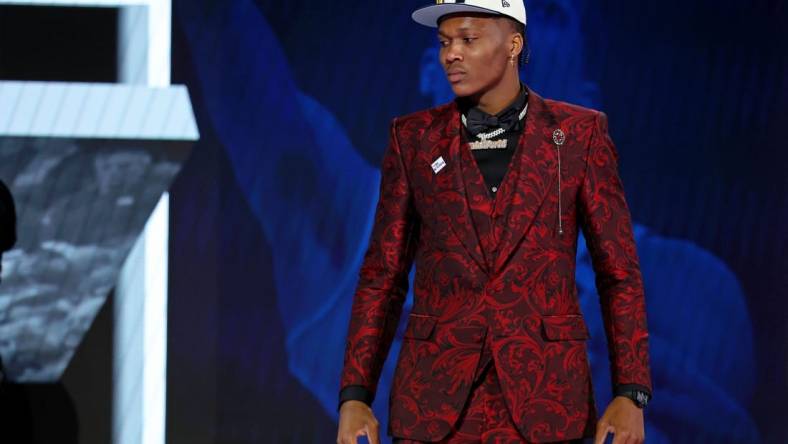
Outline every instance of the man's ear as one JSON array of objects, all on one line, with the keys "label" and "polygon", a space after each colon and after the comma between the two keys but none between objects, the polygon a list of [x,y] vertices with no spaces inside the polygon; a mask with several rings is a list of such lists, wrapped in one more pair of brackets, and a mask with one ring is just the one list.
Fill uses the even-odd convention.
[{"label": "man's ear", "polygon": [[510,49],[510,53],[515,55],[519,57],[520,54],[523,50],[523,40],[522,36],[518,33],[513,33],[511,38]]},{"label": "man's ear", "polygon": [[510,53],[518,56],[523,49],[524,45],[524,36],[520,34],[519,30],[514,26],[508,23],[507,24],[508,28],[509,26],[508,32],[510,43]]}]

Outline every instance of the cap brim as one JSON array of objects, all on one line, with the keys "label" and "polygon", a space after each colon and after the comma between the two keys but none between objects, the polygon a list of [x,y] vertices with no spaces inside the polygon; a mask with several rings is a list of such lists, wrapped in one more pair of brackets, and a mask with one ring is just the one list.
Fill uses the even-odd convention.
[{"label": "cap brim", "polygon": [[463,4],[444,3],[444,4],[431,5],[418,9],[412,13],[413,20],[422,25],[435,28],[438,28],[438,20],[443,16],[449,14],[461,12],[470,12],[485,13],[494,15],[503,16],[500,12],[482,7]]}]

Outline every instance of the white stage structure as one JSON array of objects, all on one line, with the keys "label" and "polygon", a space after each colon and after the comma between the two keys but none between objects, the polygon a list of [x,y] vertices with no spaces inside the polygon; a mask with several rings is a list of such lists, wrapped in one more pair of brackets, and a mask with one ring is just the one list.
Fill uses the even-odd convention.
[{"label": "white stage structure", "polygon": [[[0,137],[47,137],[120,139],[197,140],[199,136],[189,98],[185,87],[170,87],[171,19],[171,0],[0,0],[0,5],[29,5],[39,7],[98,7],[119,8],[118,84],[91,84],[36,82],[0,82]],[[169,198],[165,192],[121,270],[115,290],[115,324],[113,388],[113,444],[161,444],[165,443],[167,323]]]}]

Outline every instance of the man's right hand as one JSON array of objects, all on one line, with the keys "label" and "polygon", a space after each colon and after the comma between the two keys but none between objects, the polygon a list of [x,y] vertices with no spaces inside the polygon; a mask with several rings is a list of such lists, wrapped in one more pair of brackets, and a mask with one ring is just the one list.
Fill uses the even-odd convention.
[{"label": "man's right hand", "polygon": [[372,409],[363,402],[354,400],[349,400],[342,403],[340,410],[339,428],[337,438],[337,444],[357,444],[357,438],[360,436],[366,436],[370,444],[380,444],[379,437],[379,424],[374,415]]}]

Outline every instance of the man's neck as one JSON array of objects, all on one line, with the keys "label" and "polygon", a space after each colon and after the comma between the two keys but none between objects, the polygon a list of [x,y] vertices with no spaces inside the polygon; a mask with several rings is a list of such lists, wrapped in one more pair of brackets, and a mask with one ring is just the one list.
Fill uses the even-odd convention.
[{"label": "man's neck", "polygon": [[515,76],[508,76],[499,85],[481,94],[475,102],[477,108],[491,115],[496,115],[510,105],[517,97],[520,92],[521,85],[519,79]]}]

